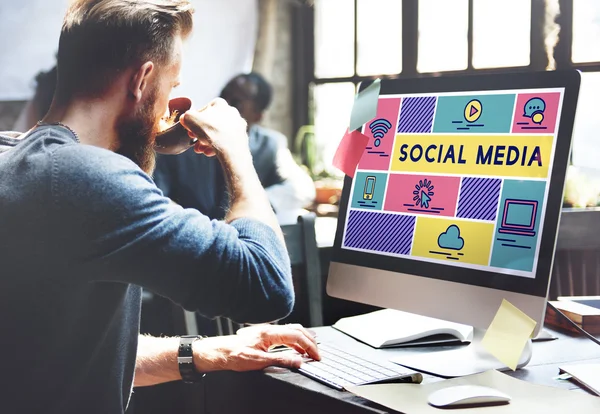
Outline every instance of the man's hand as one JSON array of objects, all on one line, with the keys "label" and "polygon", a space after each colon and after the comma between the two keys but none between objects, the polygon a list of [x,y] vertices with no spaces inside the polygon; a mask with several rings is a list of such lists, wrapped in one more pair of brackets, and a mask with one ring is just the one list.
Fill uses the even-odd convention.
[{"label": "man's hand", "polygon": [[231,151],[244,150],[249,153],[247,130],[247,123],[240,115],[237,109],[228,105],[226,101],[218,97],[202,109],[195,111],[189,111],[183,114],[180,119],[180,123],[188,130],[190,137],[199,139],[194,149],[197,153],[203,153],[208,156],[219,155],[223,153],[228,156]]},{"label": "man's hand", "polygon": [[[208,372],[220,370],[246,371],[263,369],[269,366],[277,366],[297,368],[302,364],[302,355],[306,355],[311,358],[316,360],[320,359],[315,339],[309,332],[300,325],[294,324],[292,325],[261,325],[241,329],[237,335],[224,336],[207,338],[194,343],[194,357],[196,368],[199,372]],[[300,355],[290,352],[268,352],[271,347],[285,345],[297,351]]]}]

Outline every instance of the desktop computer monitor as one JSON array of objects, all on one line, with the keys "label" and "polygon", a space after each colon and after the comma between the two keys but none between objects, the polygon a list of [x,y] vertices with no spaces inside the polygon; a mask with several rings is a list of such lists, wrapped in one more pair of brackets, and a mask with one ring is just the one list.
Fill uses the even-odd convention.
[{"label": "desktop computer monitor", "polygon": [[505,298],[537,322],[535,334],[542,328],[557,235],[580,81],[578,71],[551,72],[478,75],[472,76],[382,80],[376,118],[363,125],[362,132],[370,138],[353,178],[346,176],[341,200],[337,230],[327,284],[327,293],[333,297],[420,314],[487,329]]}]

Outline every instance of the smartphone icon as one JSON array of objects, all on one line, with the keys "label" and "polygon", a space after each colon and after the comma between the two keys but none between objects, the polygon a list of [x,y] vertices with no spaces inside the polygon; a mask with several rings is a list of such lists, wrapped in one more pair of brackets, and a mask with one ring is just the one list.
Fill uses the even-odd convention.
[{"label": "smartphone icon", "polygon": [[363,195],[363,199],[366,200],[372,200],[375,187],[376,180],[376,176],[367,176],[365,180],[365,185]]}]

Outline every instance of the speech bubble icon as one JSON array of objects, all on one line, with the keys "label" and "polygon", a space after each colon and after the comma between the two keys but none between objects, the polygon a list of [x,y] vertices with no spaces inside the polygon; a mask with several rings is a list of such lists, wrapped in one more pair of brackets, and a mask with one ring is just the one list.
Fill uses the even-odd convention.
[{"label": "speech bubble icon", "polygon": [[536,97],[528,100],[524,106],[524,112],[523,116],[528,118],[532,118],[535,114],[544,112],[546,108],[546,103],[542,98]]}]

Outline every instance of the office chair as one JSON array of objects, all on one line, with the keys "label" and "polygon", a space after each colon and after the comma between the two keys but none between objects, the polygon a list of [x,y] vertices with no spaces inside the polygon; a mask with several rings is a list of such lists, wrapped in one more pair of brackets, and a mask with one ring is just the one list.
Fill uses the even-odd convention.
[{"label": "office chair", "polygon": [[308,320],[309,326],[315,327],[323,325],[323,280],[321,272],[321,268],[319,252],[316,240],[315,225],[316,217],[314,213],[309,213],[305,215],[299,216],[296,224],[283,226],[282,229],[291,263],[292,269],[297,270],[295,277],[297,280],[300,292],[305,294],[300,296],[300,300],[304,299],[307,306]]}]

